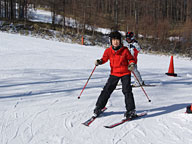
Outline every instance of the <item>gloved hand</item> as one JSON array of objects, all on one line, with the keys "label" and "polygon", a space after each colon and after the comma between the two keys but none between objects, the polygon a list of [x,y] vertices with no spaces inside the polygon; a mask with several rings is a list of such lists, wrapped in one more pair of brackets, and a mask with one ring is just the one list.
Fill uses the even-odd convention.
[{"label": "gloved hand", "polygon": [[102,60],[101,59],[97,59],[95,62],[96,67],[97,66],[102,64]]},{"label": "gloved hand", "polygon": [[128,65],[128,69],[129,71],[133,71],[135,69],[135,65],[136,64],[132,63]]}]

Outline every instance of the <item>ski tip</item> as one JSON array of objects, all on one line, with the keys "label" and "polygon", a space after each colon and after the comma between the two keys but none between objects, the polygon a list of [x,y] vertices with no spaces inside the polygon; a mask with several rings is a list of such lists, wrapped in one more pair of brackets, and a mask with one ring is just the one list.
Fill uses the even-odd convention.
[{"label": "ski tip", "polygon": [[82,123],[83,125],[88,127],[90,126],[85,123]]},{"label": "ski tip", "polygon": [[109,126],[103,126],[106,128],[112,128]]},{"label": "ski tip", "polygon": [[139,114],[138,113],[138,118],[140,116],[144,116],[148,114],[148,113],[149,112],[145,111],[143,112]]}]

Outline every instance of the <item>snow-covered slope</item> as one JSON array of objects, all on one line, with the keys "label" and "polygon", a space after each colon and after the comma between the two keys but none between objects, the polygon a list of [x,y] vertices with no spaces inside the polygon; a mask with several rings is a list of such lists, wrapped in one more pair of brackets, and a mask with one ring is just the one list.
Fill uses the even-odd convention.
[{"label": "snow-covered slope", "polygon": [[0,32],[0,144],[96,144],[100,143],[105,144],[166,144],[188,144],[192,143],[192,115],[185,114],[185,107],[192,103],[192,96],[191,92],[192,82],[191,61],[187,59],[174,57],[175,72],[179,77],[169,77],[164,74],[168,71],[170,57],[144,54],[139,54],[139,61],[138,65],[143,78],[147,84],[155,84],[155,87],[144,87],[152,102],[148,102],[143,92],[140,88],[134,88],[133,90],[137,108],[137,112],[148,111],[148,115],[144,118],[126,123],[113,129],[107,129],[102,126],[104,126],[120,120],[123,116],[125,110],[124,105],[124,98],[122,92],[119,90],[114,91],[107,105],[108,108],[102,117],[95,120],[90,127],[86,127],[80,123],[88,119],[92,114],[97,98],[105,83],[109,74],[109,63],[101,66],[97,67],[92,77],[82,95],[80,100],[77,99],[94,66],[94,61],[102,56],[104,49],[99,47],[90,47],[73,44],[69,44],[10,34]]}]

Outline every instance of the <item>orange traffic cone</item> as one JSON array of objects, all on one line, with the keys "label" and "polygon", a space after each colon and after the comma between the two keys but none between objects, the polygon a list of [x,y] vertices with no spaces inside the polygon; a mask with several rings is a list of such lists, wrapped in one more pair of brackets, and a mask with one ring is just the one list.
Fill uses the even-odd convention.
[{"label": "orange traffic cone", "polygon": [[169,68],[168,73],[165,73],[169,76],[175,76],[176,77],[178,75],[174,73],[174,67],[173,60],[173,56],[171,56],[171,58]]}]

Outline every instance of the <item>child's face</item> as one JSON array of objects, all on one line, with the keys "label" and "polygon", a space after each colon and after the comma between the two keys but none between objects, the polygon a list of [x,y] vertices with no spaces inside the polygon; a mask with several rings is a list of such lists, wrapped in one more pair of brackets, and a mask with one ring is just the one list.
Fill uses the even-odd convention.
[{"label": "child's face", "polygon": [[118,47],[120,44],[120,40],[118,39],[112,39],[112,44],[114,47]]}]

